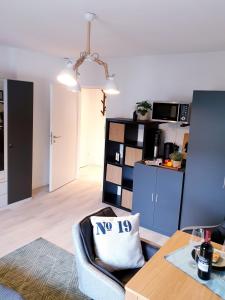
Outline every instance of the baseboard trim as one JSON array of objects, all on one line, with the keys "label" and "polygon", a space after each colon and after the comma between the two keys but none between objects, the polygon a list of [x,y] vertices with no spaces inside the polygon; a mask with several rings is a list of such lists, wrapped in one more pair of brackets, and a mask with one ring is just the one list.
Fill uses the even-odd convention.
[{"label": "baseboard trim", "polygon": [[25,203],[30,201],[31,199],[32,201],[32,197],[30,197],[25,199],[24,199],[14,203],[6,205],[5,207],[0,208],[0,211],[7,209],[15,208],[24,204]]}]

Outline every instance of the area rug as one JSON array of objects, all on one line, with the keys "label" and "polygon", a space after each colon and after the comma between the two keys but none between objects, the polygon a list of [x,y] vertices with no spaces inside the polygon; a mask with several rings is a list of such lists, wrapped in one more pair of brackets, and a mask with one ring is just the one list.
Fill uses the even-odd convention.
[{"label": "area rug", "polygon": [[26,300],[80,300],[89,299],[80,292],[78,288],[76,269],[74,261],[74,255],[64,250],[42,238],[40,238],[7,255],[0,259],[0,283],[15,290]]}]

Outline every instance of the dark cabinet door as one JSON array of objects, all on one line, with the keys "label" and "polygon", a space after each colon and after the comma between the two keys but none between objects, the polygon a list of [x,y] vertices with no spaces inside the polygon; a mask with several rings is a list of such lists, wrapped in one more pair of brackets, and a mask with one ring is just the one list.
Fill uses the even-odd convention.
[{"label": "dark cabinet door", "polygon": [[183,172],[173,171],[173,170],[157,168],[157,173],[156,194],[155,201],[154,224],[154,230],[161,233],[166,235],[170,235],[174,233],[178,229],[179,223],[180,209],[182,193],[183,177]]},{"label": "dark cabinet door", "polygon": [[132,213],[140,213],[140,225],[146,228],[151,229],[153,228],[154,203],[154,196],[156,185],[156,172],[157,168],[143,165],[144,164],[136,163],[134,170],[133,193]]},{"label": "dark cabinet door", "polygon": [[20,81],[8,80],[7,89],[8,87],[8,160],[8,204],[13,203],[17,201],[31,197],[32,191],[32,143],[33,121],[33,83]]},{"label": "dark cabinet door", "polygon": [[190,138],[185,176],[184,195],[183,200],[181,222],[181,227],[193,225],[210,225],[217,224],[223,221],[225,216],[225,191],[224,187],[225,171],[225,92],[219,91],[195,91],[193,97],[192,111],[190,133]]}]

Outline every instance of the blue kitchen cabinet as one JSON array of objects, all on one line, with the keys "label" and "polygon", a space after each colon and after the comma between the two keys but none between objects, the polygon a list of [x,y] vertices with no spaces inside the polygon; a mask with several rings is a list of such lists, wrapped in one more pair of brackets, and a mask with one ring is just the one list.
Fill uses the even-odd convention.
[{"label": "blue kitchen cabinet", "polygon": [[181,204],[183,181],[183,171],[178,171],[162,168],[157,168],[157,174],[156,193],[155,200],[154,223],[154,230],[162,233],[167,235],[171,235],[177,230],[179,226],[179,221]]},{"label": "blue kitchen cabinet", "polygon": [[158,232],[167,235],[173,234],[179,227],[180,212],[182,195],[183,179],[183,172],[154,166],[148,166],[142,163],[136,163],[134,170],[134,182],[133,205],[132,213],[140,213],[140,224],[141,226]]},{"label": "blue kitchen cabinet", "polygon": [[132,213],[140,213],[140,225],[147,228],[153,228],[154,200],[154,194],[156,183],[156,176],[157,168],[147,167],[143,164],[139,163],[136,163],[134,169],[133,192]]}]

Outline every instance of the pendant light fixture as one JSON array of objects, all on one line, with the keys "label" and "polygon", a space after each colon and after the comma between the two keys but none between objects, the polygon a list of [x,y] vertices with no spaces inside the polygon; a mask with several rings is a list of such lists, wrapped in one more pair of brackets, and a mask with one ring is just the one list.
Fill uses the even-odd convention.
[{"label": "pendant light fixture", "polygon": [[67,59],[65,59],[66,64],[64,69],[61,71],[57,77],[57,80],[61,83],[67,86],[72,88],[76,86],[77,85],[77,81],[74,75],[73,64],[71,60]]},{"label": "pendant light fixture", "polygon": [[106,62],[102,61],[99,54],[91,52],[91,23],[97,16],[93,13],[86,13],[85,18],[87,22],[87,41],[86,50],[80,53],[80,56],[74,64],[72,62],[70,59],[66,59],[66,64],[65,68],[61,71],[57,77],[57,80],[61,83],[69,87],[72,91],[76,92],[80,91],[80,86],[78,78],[79,74],[80,75],[78,70],[81,65],[86,61],[90,62],[94,62],[103,67],[104,69],[106,81],[105,86],[103,89],[106,95],[107,94],[115,95],[120,93],[116,86],[114,79],[115,75],[110,75],[108,70],[108,66]]}]

